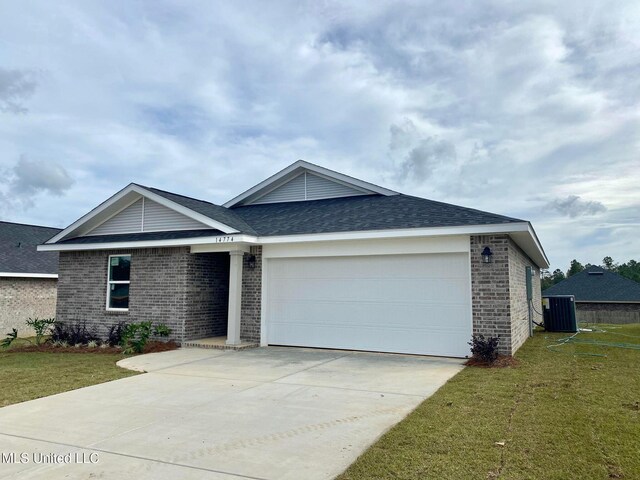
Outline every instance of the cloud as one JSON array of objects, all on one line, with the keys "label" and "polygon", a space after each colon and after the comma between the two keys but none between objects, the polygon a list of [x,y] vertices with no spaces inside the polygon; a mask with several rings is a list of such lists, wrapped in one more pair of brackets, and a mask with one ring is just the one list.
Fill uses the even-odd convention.
[{"label": "cloud", "polygon": [[37,193],[44,192],[59,196],[61,195],[75,183],[65,168],[61,165],[53,162],[31,160],[22,155],[13,169],[14,177],[11,182],[11,191],[19,195],[32,195]]},{"label": "cloud", "polygon": [[456,153],[455,146],[451,143],[445,140],[434,137],[430,137],[420,141],[416,146],[411,149],[402,163],[399,175],[401,180],[410,180],[416,182],[421,182],[428,179],[439,166],[450,164],[456,160]]},{"label": "cloud", "polygon": [[21,70],[15,70],[0,68],[0,112],[4,112],[17,114],[22,113],[26,113],[27,109],[23,106],[23,102],[33,95],[36,89],[37,83],[35,80],[33,72]]},{"label": "cloud", "polygon": [[552,209],[565,216],[573,218],[581,216],[592,216],[607,211],[606,205],[598,201],[594,201],[582,200],[580,196],[570,195],[565,198],[558,198],[548,203],[547,207]]},{"label": "cloud", "polygon": [[15,209],[23,211],[32,208],[35,204],[35,197],[40,194],[62,196],[71,188],[75,182],[64,166],[51,162],[31,160],[22,155],[16,164],[11,168],[3,172],[4,181],[0,186],[4,186],[0,193],[3,208],[0,209],[3,213]]}]

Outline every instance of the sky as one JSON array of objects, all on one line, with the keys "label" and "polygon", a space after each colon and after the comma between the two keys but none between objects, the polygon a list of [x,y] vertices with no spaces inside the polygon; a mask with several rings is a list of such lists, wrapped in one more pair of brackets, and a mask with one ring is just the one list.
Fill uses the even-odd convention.
[{"label": "sky", "polygon": [[634,1],[393,1],[232,2],[220,1],[0,1],[0,220],[65,227],[132,181],[221,204],[300,158],[405,193],[530,220],[554,268],[567,269],[572,258],[598,265],[606,254],[618,261],[640,258],[640,2]]}]

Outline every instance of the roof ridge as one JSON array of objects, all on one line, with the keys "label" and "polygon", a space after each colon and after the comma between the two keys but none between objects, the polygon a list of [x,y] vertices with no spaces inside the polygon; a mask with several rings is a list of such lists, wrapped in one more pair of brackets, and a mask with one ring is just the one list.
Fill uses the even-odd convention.
[{"label": "roof ridge", "polygon": [[42,228],[55,230],[62,231],[62,229],[57,227],[51,227],[40,225],[23,223],[21,222],[12,222],[8,221],[0,220],[0,223],[5,224],[19,225],[24,226]]}]

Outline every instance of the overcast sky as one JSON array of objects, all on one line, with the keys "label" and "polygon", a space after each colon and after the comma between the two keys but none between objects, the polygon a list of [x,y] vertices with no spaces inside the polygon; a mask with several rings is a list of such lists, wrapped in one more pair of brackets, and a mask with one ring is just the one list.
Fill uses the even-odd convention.
[{"label": "overcast sky", "polygon": [[327,1],[299,2],[28,1],[0,0],[0,219],[64,227],[132,181],[222,203],[300,158],[405,193],[531,220],[554,267],[566,269],[571,258],[598,264],[606,254],[621,262],[640,255],[640,2],[590,2],[585,0],[537,2],[370,2]]}]

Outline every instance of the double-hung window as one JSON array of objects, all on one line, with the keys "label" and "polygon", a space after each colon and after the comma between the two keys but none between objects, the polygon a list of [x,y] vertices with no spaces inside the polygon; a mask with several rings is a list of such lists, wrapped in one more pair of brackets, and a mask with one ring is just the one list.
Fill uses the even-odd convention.
[{"label": "double-hung window", "polygon": [[131,259],[131,255],[110,255],[108,263],[107,307],[107,310],[128,310],[129,306],[130,267]]}]

